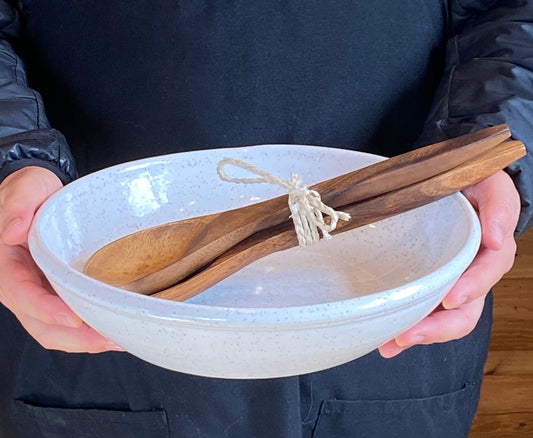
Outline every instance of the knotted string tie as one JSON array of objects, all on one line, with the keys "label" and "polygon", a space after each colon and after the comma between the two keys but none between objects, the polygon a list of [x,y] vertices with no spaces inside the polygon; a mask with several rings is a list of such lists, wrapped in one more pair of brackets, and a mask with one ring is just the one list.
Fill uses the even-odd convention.
[{"label": "knotted string tie", "polygon": [[[288,203],[300,247],[305,246],[320,240],[320,232],[325,239],[331,239],[331,232],[336,229],[339,220],[348,221],[351,215],[333,209],[322,202],[320,194],[304,185],[299,175],[292,173],[290,180],[284,180],[273,174],[241,160],[229,158],[224,158],[218,163],[217,170],[219,176],[223,181],[246,184],[265,183],[276,184],[288,190]],[[237,178],[228,176],[223,169],[227,165],[233,165],[244,169],[258,176],[254,178]],[[325,222],[324,215],[330,216],[329,224]]]}]

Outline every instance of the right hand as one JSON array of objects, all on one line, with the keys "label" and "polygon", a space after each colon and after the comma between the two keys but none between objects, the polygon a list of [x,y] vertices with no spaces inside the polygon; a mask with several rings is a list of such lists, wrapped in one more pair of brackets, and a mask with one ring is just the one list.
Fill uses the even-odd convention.
[{"label": "right hand", "polygon": [[47,198],[62,187],[62,183],[54,173],[44,168],[31,166],[17,171],[8,176],[0,185],[0,302],[12,312],[31,336],[37,340],[44,348],[69,352],[86,352],[93,353],[122,349],[95,331],[86,324],[59,298],[33,260],[28,250],[27,239],[29,229],[36,211]]}]

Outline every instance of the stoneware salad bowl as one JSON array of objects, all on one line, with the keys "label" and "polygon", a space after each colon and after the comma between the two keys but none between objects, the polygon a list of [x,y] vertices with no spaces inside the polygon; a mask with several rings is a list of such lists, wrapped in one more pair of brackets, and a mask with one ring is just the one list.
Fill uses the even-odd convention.
[{"label": "stoneware salad bowl", "polygon": [[199,151],[161,156],[126,163],[87,175],[68,185],[54,195],[40,208],[30,231],[29,246],[33,257],[61,298],[92,327],[137,357],[164,368],[197,375],[226,378],[271,378],[307,373],[332,367],[365,355],[422,319],[437,306],[476,254],[480,241],[480,226],[474,210],[462,195],[457,194],[400,215],[338,235],[305,248],[296,248],[276,253],[255,262],[187,302],[176,302],[133,293],[96,281],[83,273],[83,267],[90,255],[106,244],[132,232],[164,223],[234,208],[283,194],[283,188],[267,184],[233,184],[219,180],[216,171],[217,163],[224,157],[242,159],[286,179],[295,171],[309,185],[378,161],[382,157],[341,149],[295,145],[262,145],[247,147]]}]

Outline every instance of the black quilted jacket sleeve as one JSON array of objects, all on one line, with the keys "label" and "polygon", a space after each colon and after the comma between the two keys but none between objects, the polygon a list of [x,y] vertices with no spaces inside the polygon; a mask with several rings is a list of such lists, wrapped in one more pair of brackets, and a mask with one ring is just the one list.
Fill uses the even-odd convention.
[{"label": "black quilted jacket sleeve", "polygon": [[55,172],[64,184],[76,178],[75,164],[64,136],[59,132],[51,128],[45,114],[42,101],[40,95],[28,87],[23,63],[14,51],[10,43],[11,39],[16,37],[18,33],[18,22],[16,12],[7,2],[0,0],[0,182],[8,175],[14,171],[26,166],[35,165],[47,168]]},{"label": "black quilted jacket sleeve", "polygon": [[503,123],[508,123],[515,138],[524,142],[528,149],[528,155],[511,166],[507,170],[513,178],[521,196],[522,208],[517,234],[533,225],[533,0],[452,0],[450,7],[451,38],[448,42],[446,72],[436,96],[422,136],[418,142],[418,146],[453,137],[485,127]]}]

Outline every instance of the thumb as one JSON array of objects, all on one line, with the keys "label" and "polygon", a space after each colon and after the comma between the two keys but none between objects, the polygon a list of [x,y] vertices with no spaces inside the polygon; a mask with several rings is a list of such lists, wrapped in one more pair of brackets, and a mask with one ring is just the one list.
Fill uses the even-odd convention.
[{"label": "thumb", "polygon": [[464,193],[477,210],[479,215],[483,233],[482,244],[486,247],[495,250],[499,250],[502,246],[505,238],[512,237],[517,224],[520,211],[520,199],[517,191],[510,177],[505,172],[500,171],[476,185],[466,189]]},{"label": "thumb", "polygon": [[40,205],[50,196],[62,187],[60,179],[51,171],[41,167],[29,166],[13,173],[6,178],[0,186],[0,236],[3,243],[10,245],[24,244],[27,240],[28,232],[35,214]]}]

